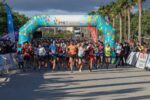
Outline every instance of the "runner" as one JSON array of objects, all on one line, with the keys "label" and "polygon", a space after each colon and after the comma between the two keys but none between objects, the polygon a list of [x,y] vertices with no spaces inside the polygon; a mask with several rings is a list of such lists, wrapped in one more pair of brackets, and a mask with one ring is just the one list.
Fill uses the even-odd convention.
[{"label": "runner", "polygon": [[96,69],[98,69],[100,61],[99,46],[98,42],[95,46],[94,50],[95,54],[95,61],[94,65]]},{"label": "runner", "polygon": [[30,57],[31,57],[30,53],[30,49],[28,45],[28,43],[25,43],[23,46],[22,50],[24,57],[24,64],[25,68],[30,68],[31,67],[30,64]]},{"label": "runner", "polygon": [[35,71],[38,65],[39,67],[38,58],[38,45],[34,45],[34,49],[33,47],[34,53],[34,57],[33,68]]},{"label": "runner", "polygon": [[111,49],[108,43],[107,46],[105,48],[105,57],[107,70],[109,67],[111,54]]},{"label": "runner", "polygon": [[101,67],[103,67],[104,61],[104,45],[101,43],[100,42],[99,51],[100,61]]},{"label": "runner", "polygon": [[90,43],[88,47],[87,46],[88,55],[89,67],[89,71],[92,72],[93,65],[94,59],[94,48],[92,44]]},{"label": "runner", "polygon": [[52,68],[52,72],[54,72],[56,67],[56,63],[57,55],[57,47],[55,41],[53,41],[53,42],[49,47],[50,52],[49,53],[51,57]]},{"label": "runner", "polygon": [[77,50],[76,45],[75,46],[73,42],[70,42],[70,44],[67,49],[67,50],[69,57],[69,66],[71,70],[72,74],[73,72],[73,67],[75,63],[76,53],[76,48]]},{"label": "runner", "polygon": [[79,68],[79,72],[82,72],[83,62],[85,51],[84,46],[83,48],[83,43],[80,43],[78,49],[78,62]]},{"label": "runner", "polygon": [[27,43],[29,44],[28,47],[29,52],[30,56],[30,62],[29,63],[31,68],[33,68],[33,63],[32,63],[34,60],[34,56],[33,47],[31,43]]},{"label": "runner", "polygon": [[62,59],[63,54],[62,45],[60,43],[58,43],[57,48],[57,58],[58,68],[63,67],[62,62],[63,64]]},{"label": "runner", "polygon": [[61,44],[62,50],[62,67],[65,68],[67,68],[64,66],[67,66],[67,58],[66,45],[67,44],[63,43]]},{"label": "runner", "polygon": [[37,68],[41,69],[42,66],[45,65],[45,60],[46,52],[45,48],[41,45],[39,45],[38,50],[38,56],[39,60],[38,58],[39,63],[39,67]]}]

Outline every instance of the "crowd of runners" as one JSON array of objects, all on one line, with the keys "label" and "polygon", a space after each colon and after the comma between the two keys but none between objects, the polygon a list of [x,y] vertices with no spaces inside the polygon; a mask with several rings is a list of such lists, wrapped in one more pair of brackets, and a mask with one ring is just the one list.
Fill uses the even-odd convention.
[{"label": "crowd of runners", "polygon": [[131,51],[137,51],[145,52],[145,51],[144,47],[138,44],[136,45],[138,46],[132,45],[127,44],[129,43],[116,43],[115,47],[113,48],[110,47],[107,43],[105,48],[103,42],[100,41],[96,43],[90,42],[85,40],[81,41],[74,40],[58,39],[38,39],[40,40],[35,40],[31,42],[32,43],[27,42],[22,45],[18,45],[17,55],[17,59],[18,63],[20,69],[23,69],[25,72],[27,68],[31,68],[34,70],[39,70],[43,68],[50,68],[52,72],[56,71],[60,69],[66,70],[70,70],[72,72],[75,70],[79,70],[77,71],[82,72],[83,68],[87,67],[88,68],[90,72],[94,69],[102,68],[103,67],[108,69],[110,65],[110,64],[114,64],[116,68],[119,66],[125,66],[127,58]]}]

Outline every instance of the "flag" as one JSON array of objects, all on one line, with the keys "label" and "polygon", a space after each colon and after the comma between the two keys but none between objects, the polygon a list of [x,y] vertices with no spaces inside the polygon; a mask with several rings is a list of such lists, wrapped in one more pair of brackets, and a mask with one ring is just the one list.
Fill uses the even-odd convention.
[{"label": "flag", "polygon": [[15,36],[14,31],[13,20],[11,11],[10,7],[6,4],[6,6],[7,18],[8,32],[8,34],[12,34],[8,36],[12,36],[9,38],[13,41],[15,41]]}]

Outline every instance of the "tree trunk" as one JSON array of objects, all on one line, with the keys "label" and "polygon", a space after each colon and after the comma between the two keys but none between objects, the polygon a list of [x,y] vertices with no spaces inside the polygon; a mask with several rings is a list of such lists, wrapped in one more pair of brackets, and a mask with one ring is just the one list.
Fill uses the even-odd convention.
[{"label": "tree trunk", "polygon": [[128,43],[130,41],[131,33],[131,19],[130,12],[130,8],[128,8]]},{"label": "tree trunk", "polygon": [[58,34],[57,33],[57,29],[58,28],[54,27],[54,35]]},{"label": "tree trunk", "polygon": [[120,42],[122,42],[122,15],[120,13],[119,17],[120,15]]},{"label": "tree trunk", "polygon": [[125,9],[124,14],[124,41],[128,40],[127,39],[127,31],[126,27],[127,23],[126,18],[127,14]]},{"label": "tree trunk", "polygon": [[141,26],[142,22],[142,1],[140,0],[138,0],[139,13],[139,19],[138,32],[138,40],[140,44],[141,42],[141,40],[142,30]]},{"label": "tree trunk", "polygon": [[115,28],[115,17],[113,17],[113,28]]}]

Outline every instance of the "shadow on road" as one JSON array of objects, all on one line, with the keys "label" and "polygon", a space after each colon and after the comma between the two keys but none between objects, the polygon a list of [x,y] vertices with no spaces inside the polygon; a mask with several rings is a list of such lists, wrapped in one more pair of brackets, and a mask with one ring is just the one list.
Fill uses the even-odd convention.
[{"label": "shadow on road", "polygon": [[141,96],[131,97],[125,98],[113,99],[114,100],[145,100],[145,99],[149,100],[150,99],[150,95],[143,95],[145,96]]},{"label": "shadow on road", "polygon": [[[97,78],[80,80],[75,79],[75,81],[72,76],[72,75],[65,76],[68,75],[64,73],[65,77],[63,77],[63,74],[60,74],[61,75],[59,79],[59,74],[54,73],[55,74],[51,73],[46,76],[49,76],[51,78],[45,79],[44,76],[45,72],[44,71],[42,72],[36,72],[20,73],[9,76],[7,79],[9,78],[9,82],[3,82],[3,84],[0,84],[0,96],[1,100],[61,100],[67,98],[80,98],[80,100],[90,100],[99,99],[96,97],[105,96],[116,94],[124,94],[133,93],[141,91],[144,91],[144,88],[140,87],[135,88],[119,89],[114,90],[110,91],[102,90],[100,88],[106,88],[104,87],[110,88],[114,86],[123,86],[143,84],[150,84],[150,81],[130,82],[124,82],[107,84],[103,84],[84,86],[80,86],[80,82],[89,82],[87,81],[95,82],[99,80],[104,81],[102,80],[107,80],[131,78],[145,77],[149,77],[149,75],[130,76],[118,77]],[[117,100],[140,100],[139,98],[143,99],[146,98],[150,98],[150,96],[148,95],[146,96],[136,97],[116,99]],[[86,91],[87,89],[94,90],[95,88],[99,88],[99,89],[100,90],[91,92],[92,91]],[[54,76],[56,75],[57,77]]]}]

